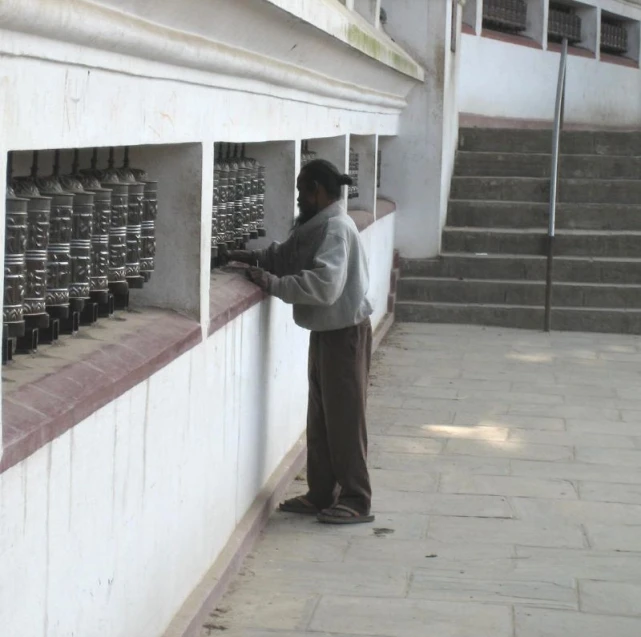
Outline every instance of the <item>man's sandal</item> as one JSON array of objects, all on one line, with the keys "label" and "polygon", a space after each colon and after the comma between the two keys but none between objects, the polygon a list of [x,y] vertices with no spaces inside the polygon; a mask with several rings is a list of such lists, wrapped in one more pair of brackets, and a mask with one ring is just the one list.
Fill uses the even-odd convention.
[{"label": "man's sandal", "polygon": [[341,525],[365,523],[370,523],[375,520],[375,516],[362,514],[348,506],[339,503],[330,508],[324,510],[318,514],[317,518],[319,522],[327,524],[337,524]]},{"label": "man's sandal", "polygon": [[287,500],[280,504],[279,510],[283,512],[293,513],[305,515],[317,515],[319,512],[317,508],[303,496],[299,496]]}]

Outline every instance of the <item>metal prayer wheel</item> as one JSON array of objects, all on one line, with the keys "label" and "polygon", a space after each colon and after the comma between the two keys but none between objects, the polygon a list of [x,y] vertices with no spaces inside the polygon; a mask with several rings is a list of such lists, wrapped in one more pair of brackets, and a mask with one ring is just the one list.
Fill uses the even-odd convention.
[{"label": "metal prayer wheel", "polygon": [[60,318],[66,318],[69,314],[71,275],[71,240],[73,229],[72,223],[73,215],[73,196],[66,193],[49,193],[45,191],[41,194],[51,197],[51,207],[49,241],[47,259],[47,285],[46,306],[51,315]]},{"label": "metal prayer wheel", "polygon": [[140,266],[140,273],[147,282],[155,268],[156,242],[156,223],[158,212],[158,181],[150,180],[146,171],[138,168],[130,168],[129,161],[129,147],[125,147],[123,166],[120,173],[130,184],[131,180],[130,174],[137,183],[143,183],[143,193],[141,219],[140,252],[139,258]]},{"label": "metal prayer wheel", "polygon": [[222,227],[222,231],[224,235],[225,246],[230,249],[236,248],[234,225],[234,205],[235,183],[235,175],[232,175],[231,168],[230,146],[228,146],[228,156],[220,162],[220,214]]},{"label": "metal prayer wheel", "polygon": [[[69,256],[70,272],[69,289],[69,301],[75,311],[81,312],[84,307],[85,301],[90,298],[91,259],[91,239],[94,210],[94,197],[92,193],[88,193],[83,190],[81,185],[77,186],[82,190],[74,193],[67,191],[63,186],[59,172],[60,162],[60,153],[56,150],[53,173],[50,177],[42,178],[36,178],[36,184],[43,195],[53,197],[52,208],[56,205],[56,197],[61,197],[70,203],[72,208],[71,231],[69,242]],[[65,181],[69,185],[69,178]]]},{"label": "metal prayer wheel", "polygon": [[47,327],[49,323],[49,317],[46,311],[47,289],[47,270],[50,224],[51,206],[51,199],[44,197],[33,197],[28,200],[27,213],[26,279],[26,284],[24,304],[24,314],[25,318],[37,323],[37,327]]},{"label": "metal prayer wheel", "polygon": [[[110,205],[108,214],[109,220],[107,246],[107,269],[108,289],[115,295],[127,297],[129,288],[126,278],[126,235],[128,200],[128,187],[114,180],[117,176],[114,171],[102,170],[97,169],[98,155],[98,149],[94,148],[90,169],[80,170],[84,187],[88,190],[97,194],[101,191],[108,193],[103,196],[109,199]],[[103,232],[107,214],[106,211],[100,222],[100,230]],[[104,246],[104,241],[101,236],[100,244]],[[104,205],[96,203],[96,207]]]},{"label": "metal prayer wheel", "polygon": [[111,225],[112,203],[112,191],[102,187],[98,179],[88,174],[80,174],[79,178],[84,189],[94,195],[94,213],[91,240],[91,266],[90,293],[95,296],[99,302],[104,303],[108,302],[109,286],[109,234]]},{"label": "metal prayer wheel", "polygon": [[[117,174],[120,181],[128,185],[128,209],[126,243],[127,247],[126,270],[126,277],[130,287],[141,288],[144,282],[141,272],[140,260],[142,237],[142,221],[144,202],[144,184],[138,181],[132,172],[126,165],[117,170]],[[110,166],[112,166],[112,156],[110,156]]]},{"label": "metal prayer wheel", "polygon": [[140,263],[142,236],[142,222],[144,195],[145,186],[141,183],[138,182],[134,183],[129,183],[128,202],[127,239],[127,252],[126,275],[128,281],[132,287],[141,287],[143,280],[141,276],[141,267]]},{"label": "metal prayer wheel", "polygon": [[[27,328],[44,327],[49,326],[49,316],[46,311],[47,271],[47,263],[51,204],[51,199],[36,195],[35,185],[21,182],[31,193],[23,198],[27,206],[27,224],[25,262],[25,288],[23,306],[23,314]],[[10,186],[11,195],[15,197],[15,190]],[[9,167],[9,176],[12,168]]]},{"label": "metal prayer wheel", "polygon": [[110,182],[101,182],[102,187],[111,190],[112,202],[109,236],[109,283],[116,293],[126,293],[128,289],[126,274],[127,252],[127,228],[128,206],[128,185]]},{"label": "metal prayer wheel", "polygon": [[3,319],[5,338],[19,337],[25,335],[24,309],[26,268],[27,227],[28,223],[28,200],[16,197],[12,189],[8,186],[6,201],[4,276]]},{"label": "metal prayer wheel", "polygon": [[266,237],[265,219],[265,198],[266,186],[265,167],[259,164],[257,169],[258,177],[257,210],[258,219],[257,224],[259,237]]},{"label": "metal prayer wheel", "polygon": [[243,208],[242,200],[243,192],[243,185],[237,144],[234,150],[234,154],[230,161],[229,178],[232,205],[231,212],[233,221],[232,232],[230,240],[235,248],[241,248],[243,244],[243,226],[242,228]]},{"label": "metal prayer wheel", "polygon": [[93,193],[85,192],[76,192],[73,196],[72,234],[70,247],[71,269],[70,299],[76,299],[85,300],[90,298],[91,284],[92,242],[92,235],[94,212],[95,206]]},{"label": "metal prayer wheel", "polygon": [[109,238],[109,280],[112,291],[119,295],[127,295],[129,288],[129,283],[127,279],[127,267],[129,254],[127,240],[129,208],[129,184],[122,183],[118,172],[114,167],[114,158],[113,149],[110,149],[109,166],[106,170],[97,172],[102,187],[112,190],[112,211]]},{"label": "metal prayer wheel", "polygon": [[148,280],[155,268],[156,242],[156,225],[158,206],[158,181],[144,180],[144,198],[141,228],[140,269],[145,279]]},{"label": "metal prayer wheel", "polygon": [[99,181],[89,171],[79,172],[78,152],[76,149],[74,156],[72,174],[60,177],[61,183],[65,189],[77,195],[89,194],[93,197],[92,220],[90,238],[90,266],[89,295],[96,301],[103,304],[108,303],[108,273],[109,247],[108,243],[111,214],[111,191],[102,188]]},{"label": "metal prayer wheel", "polygon": [[354,199],[359,197],[359,188],[358,184],[360,160],[359,154],[357,152],[350,148],[349,155],[349,175],[352,179],[353,183],[348,190],[348,199]]},{"label": "metal prayer wheel", "polygon": [[213,268],[217,265],[220,252],[220,193],[219,170],[221,155],[221,145],[218,145],[214,163],[213,182],[212,216],[211,241],[211,262]]},{"label": "metal prayer wheel", "polygon": [[55,175],[45,179],[38,178],[38,151],[33,154],[31,177],[14,179],[12,183],[17,194],[30,200],[31,205],[39,205],[35,202],[43,197],[50,202],[49,233],[46,262],[46,290],[45,303],[47,312],[55,318],[65,319],[69,317],[70,307],[71,261],[70,257],[73,209],[73,195],[64,191]]}]

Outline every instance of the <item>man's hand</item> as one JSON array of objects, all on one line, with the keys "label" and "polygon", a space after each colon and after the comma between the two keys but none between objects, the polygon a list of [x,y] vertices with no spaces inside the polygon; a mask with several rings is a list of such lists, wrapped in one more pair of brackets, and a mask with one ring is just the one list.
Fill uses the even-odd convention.
[{"label": "man's hand", "polygon": [[253,252],[248,250],[229,250],[226,248],[222,248],[219,253],[219,259],[221,264],[224,265],[232,261],[243,263],[250,265],[256,263],[255,257]]},{"label": "man's hand", "polygon": [[256,267],[252,267],[247,270],[246,275],[248,279],[264,291],[269,293],[269,288],[271,275],[262,269]]}]

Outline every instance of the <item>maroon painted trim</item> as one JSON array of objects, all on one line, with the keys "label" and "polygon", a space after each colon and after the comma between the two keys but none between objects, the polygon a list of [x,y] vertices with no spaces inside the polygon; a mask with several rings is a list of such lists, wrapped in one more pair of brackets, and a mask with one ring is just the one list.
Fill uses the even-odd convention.
[{"label": "maroon painted trim", "polygon": [[[568,54],[580,57],[591,59],[596,59],[596,53],[587,49],[575,46],[568,46]],[[556,42],[548,42],[547,50],[553,52],[561,52],[562,48],[562,45]]]},{"label": "maroon painted trim", "polygon": [[639,62],[630,58],[622,57],[602,52],[600,56],[600,60],[606,63],[622,66],[630,68],[639,69]]},{"label": "maroon painted trim", "polygon": [[6,394],[2,399],[3,421],[3,454],[0,463],[0,473],[14,466],[88,417],[161,369],[202,341],[200,326],[192,320],[167,311],[141,328],[125,336],[116,344],[108,344],[89,354],[80,361],[75,361],[50,374]]},{"label": "maroon painted trim", "polygon": [[476,30],[473,26],[468,24],[464,22],[462,25],[462,33],[466,34],[475,35],[477,34]]},{"label": "maroon painted trim", "polygon": [[484,28],[481,32],[481,36],[491,39],[511,44],[542,50],[542,45],[528,37],[521,35],[508,34]]}]

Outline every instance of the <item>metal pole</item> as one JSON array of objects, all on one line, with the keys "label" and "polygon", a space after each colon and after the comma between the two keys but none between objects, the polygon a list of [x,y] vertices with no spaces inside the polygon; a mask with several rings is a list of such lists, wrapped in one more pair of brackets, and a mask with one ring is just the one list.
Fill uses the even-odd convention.
[{"label": "metal pole", "polygon": [[566,68],[567,64],[568,40],[564,38],[562,49],[555,107],[555,114],[553,134],[551,175],[549,210],[549,219],[547,243],[547,263],[544,322],[544,330],[548,333],[551,329],[551,317],[553,282],[553,267],[556,220],[556,209],[558,184],[560,141],[564,112]]}]

